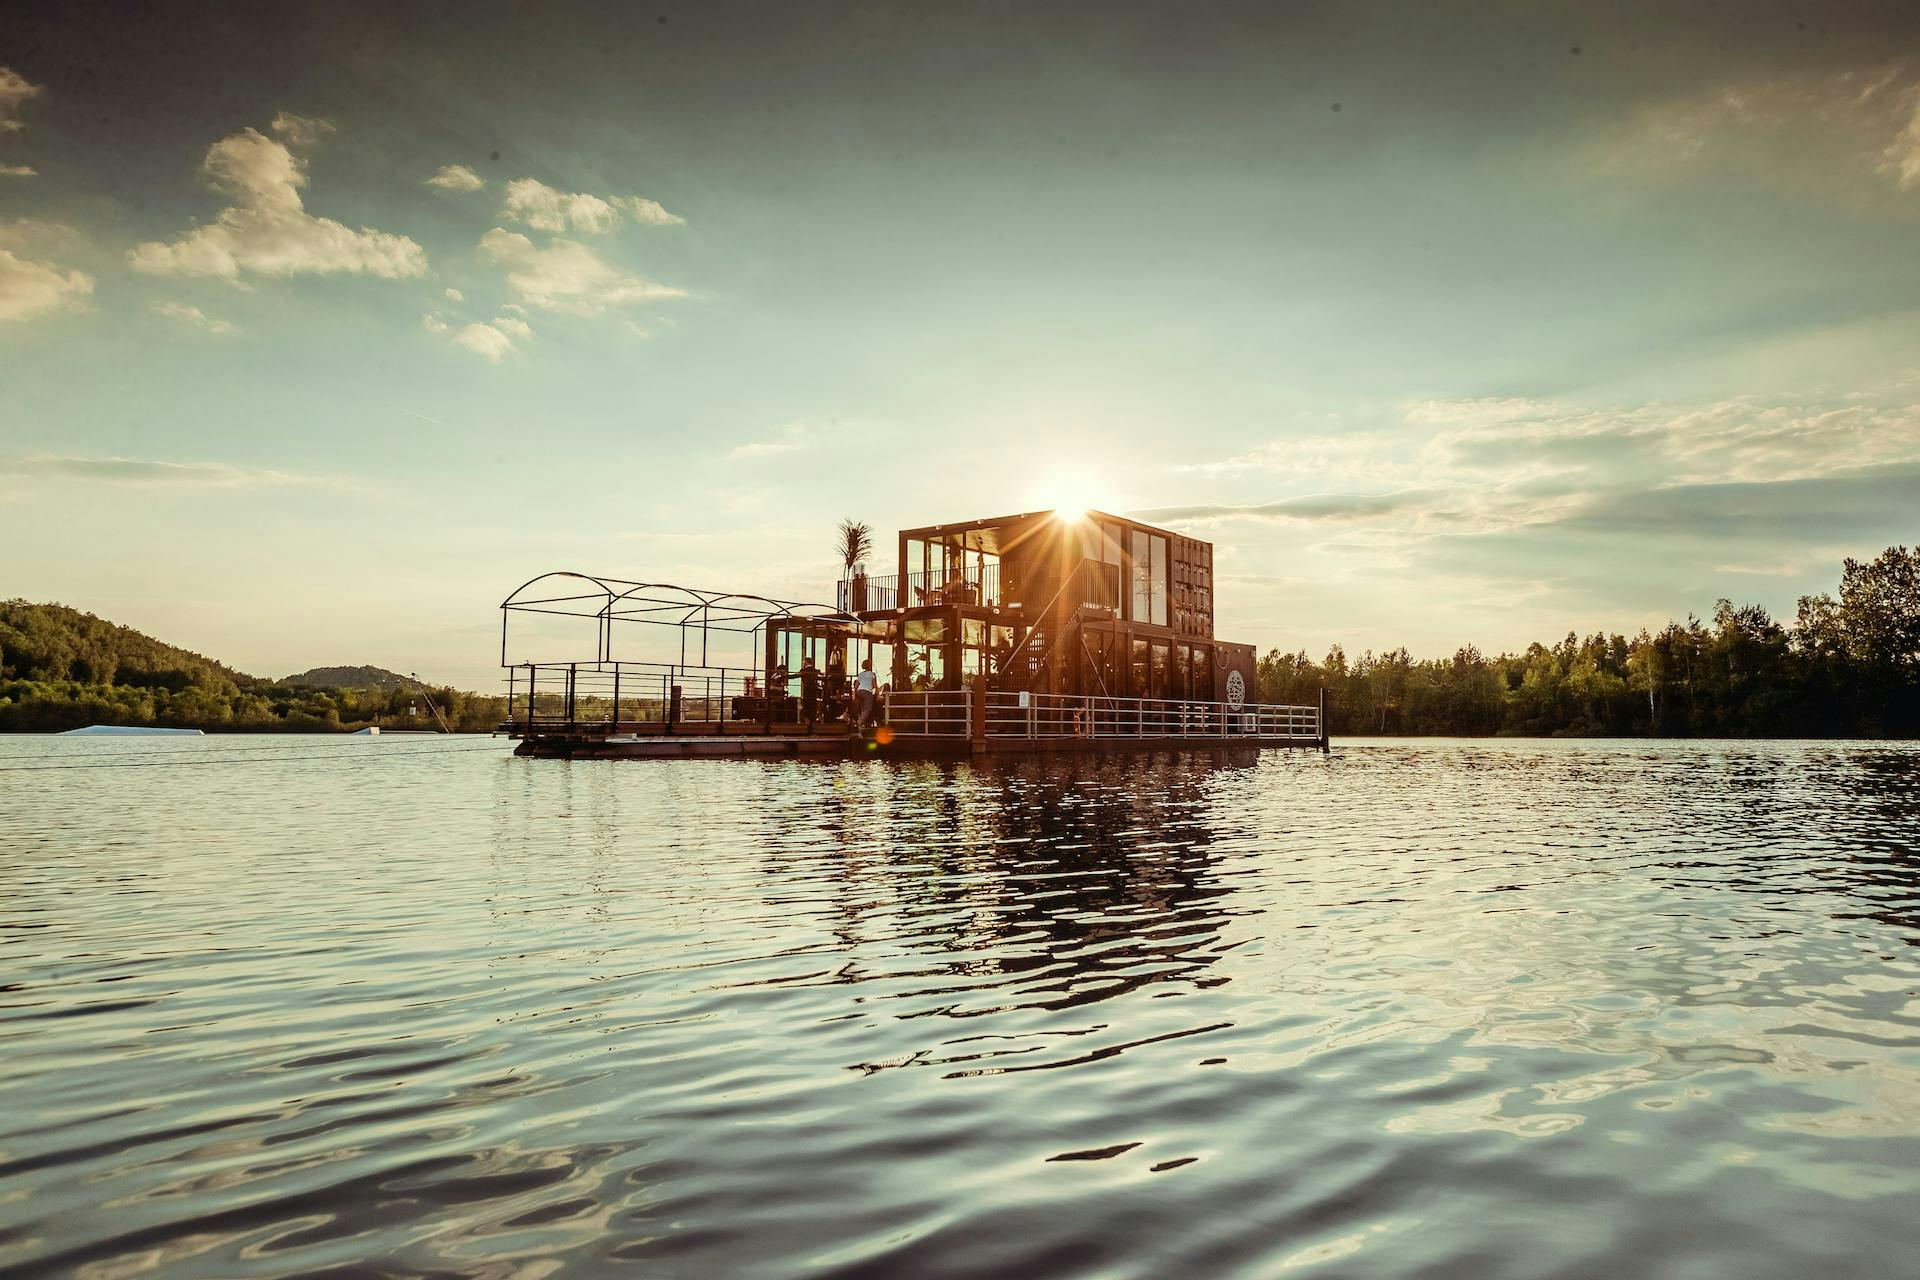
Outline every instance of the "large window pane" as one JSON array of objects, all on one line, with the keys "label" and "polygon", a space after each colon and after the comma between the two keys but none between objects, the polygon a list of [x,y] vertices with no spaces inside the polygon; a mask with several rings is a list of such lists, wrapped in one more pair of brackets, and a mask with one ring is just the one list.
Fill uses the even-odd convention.
[{"label": "large window pane", "polygon": [[1151,541],[1150,592],[1150,612],[1149,619],[1153,624],[1163,626],[1168,625],[1169,546],[1166,537],[1152,536]]},{"label": "large window pane", "polygon": [[1143,531],[1133,530],[1131,534],[1131,603],[1129,617],[1137,621],[1149,621],[1151,612],[1151,565],[1150,536]]},{"label": "large window pane", "polygon": [[1134,697],[1149,697],[1147,641],[1139,639],[1132,641],[1132,682],[1128,693]]}]

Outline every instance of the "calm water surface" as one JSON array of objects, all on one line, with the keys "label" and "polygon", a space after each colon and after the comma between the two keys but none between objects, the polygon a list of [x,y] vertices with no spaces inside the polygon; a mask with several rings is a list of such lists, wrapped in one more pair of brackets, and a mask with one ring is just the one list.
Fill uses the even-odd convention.
[{"label": "calm water surface", "polygon": [[583,1275],[1761,1277],[1914,1275],[1920,1243],[1920,747],[1895,745],[1360,742],[1234,761],[1168,756],[1003,765],[518,761],[488,739],[12,740],[0,743],[0,1273],[90,1276],[432,1275],[517,1278]]}]

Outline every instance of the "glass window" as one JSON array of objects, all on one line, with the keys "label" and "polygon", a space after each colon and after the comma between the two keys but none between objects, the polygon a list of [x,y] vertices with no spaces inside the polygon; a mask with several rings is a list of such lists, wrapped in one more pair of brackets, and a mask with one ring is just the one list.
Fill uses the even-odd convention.
[{"label": "glass window", "polygon": [[1148,646],[1146,640],[1136,639],[1132,642],[1132,682],[1128,693],[1134,697],[1143,697],[1150,696],[1148,692]]},{"label": "glass window", "polygon": [[1192,697],[1191,685],[1193,648],[1187,645],[1179,645],[1175,647],[1173,681],[1171,696],[1178,699],[1188,699]]},{"label": "glass window", "polygon": [[1150,596],[1150,608],[1149,619],[1153,624],[1163,626],[1168,625],[1168,540],[1162,536],[1154,536],[1150,539],[1151,555],[1149,584]]},{"label": "glass window", "polygon": [[1137,621],[1149,621],[1151,609],[1151,565],[1150,536],[1142,530],[1132,530],[1131,535],[1131,601],[1129,617]]},{"label": "glass window", "polygon": [[1165,644],[1153,644],[1151,647],[1149,696],[1158,698],[1168,696],[1169,666],[1169,646]]},{"label": "glass window", "polygon": [[1213,670],[1213,655],[1210,647],[1196,647],[1194,651],[1193,666],[1193,697],[1198,700],[1207,701],[1216,701]]},{"label": "glass window", "polygon": [[1105,563],[1118,567],[1123,563],[1121,529],[1119,525],[1112,523],[1106,523],[1101,526],[1103,537],[1102,541],[1103,551],[1102,558]]}]

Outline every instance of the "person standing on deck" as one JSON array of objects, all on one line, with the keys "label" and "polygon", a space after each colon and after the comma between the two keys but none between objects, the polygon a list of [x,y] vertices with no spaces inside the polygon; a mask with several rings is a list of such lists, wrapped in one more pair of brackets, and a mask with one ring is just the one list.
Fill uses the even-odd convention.
[{"label": "person standing on deck", "polygon": [[871,658],[867,658],[854,678],[855,698],[855,709],[852,727],[856,730],[867,728],[873,723],[877,685],[877,678]]},{"label": "person standing on deck", "polygon": [[812,657],[808,656],[804,661],[800,674],[802,692],[804,721],[810,726],[817,720],[821,687],[821,674]]}]

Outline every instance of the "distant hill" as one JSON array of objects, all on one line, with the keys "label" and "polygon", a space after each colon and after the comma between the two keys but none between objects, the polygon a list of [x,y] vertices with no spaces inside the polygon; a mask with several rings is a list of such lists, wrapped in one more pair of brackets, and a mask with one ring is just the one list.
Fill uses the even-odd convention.
[{"label": "distant hill", "polygon": [[319,667],[283,678],[280,683],[293,686],[324,688],[355,689],[377,688],[385,690],[420,687],[420,681],[383,668],[362,665]]},{"label": "distant hill", "polygon": [[[281,681],[264,680],[134,630],[63,605],[0,600],[0,732],[58,732],[91,726],[249,731],[334,732],[381,724],[420,727],[420,682],[380,667],[320,667]],[[434,686],[424,691],[438,714],[460,732],[491,732],[505,715],[502,700]]]},{"label": "distant hill", "polygon": [[62,605],[31,603],[17,599],[0,602],[0,677],[23,680],[123,686],[179,692],[190,687],[233,689],[257,683],[255,678],[199,654],[164,643],[138,631]]}]

